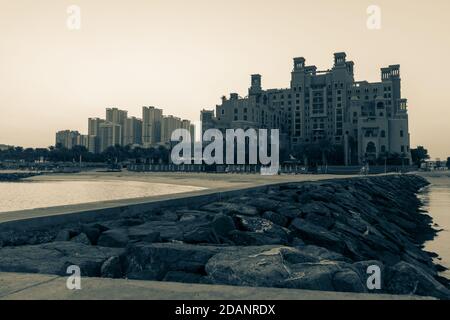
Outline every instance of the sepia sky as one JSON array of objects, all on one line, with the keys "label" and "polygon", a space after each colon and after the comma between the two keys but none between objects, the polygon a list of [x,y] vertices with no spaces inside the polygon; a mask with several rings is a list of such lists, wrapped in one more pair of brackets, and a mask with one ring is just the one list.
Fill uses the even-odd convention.
[{"label": "sepia sky", "polygon": [[[105,107],[117,107],[129,110],[129,114],[141,117],[141,106],[153,105],[162,108],[166,115],[171,114],[198,121],[201,108],[214,108],[222,95],[232,92],[246,95],[252,73],[262,73],[263,88],[284,88],[289,86],[293,56],[304,56],[308,64],[316,64],[320,70],[331,68],[335,51],[346,51],[349,59],[355,61],[355,75],[357,80],[380,81],[380,67],[400,63],[403,95],[409,102],[411,146],[425,145],[433,158],[450,156],[450,39],[450,1],[390,0],[276,0],[178,0],[115,0],[0,0],[0,143],[36,147],[53,145],[55,132],[61,129],[76,129],[86,134],[88,117],[104,117]],[[369,15],[365,12],[370,4],[381,7],[381,30],[369,30],[365,24]],[[66,25],[68,5],[78,5],[81,9],[81,30],[70,30]]]}]

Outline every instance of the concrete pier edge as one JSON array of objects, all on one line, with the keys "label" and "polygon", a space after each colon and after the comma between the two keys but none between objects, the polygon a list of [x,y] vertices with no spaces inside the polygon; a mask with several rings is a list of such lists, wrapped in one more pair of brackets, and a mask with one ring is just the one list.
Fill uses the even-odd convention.
[{"label": "concrete pier edge", "polygon": [[293,289],[218,285],[197,284],[118,279],[92,278],[81,278],[81,290],[69,290],[66,286],[67,278],[53,275],[14,273],[0,273],[0,300],[222,300],[226,301],[239,300],[363,300],[434,300],[434,298],[420,296],[358,293],[338,292]]}]

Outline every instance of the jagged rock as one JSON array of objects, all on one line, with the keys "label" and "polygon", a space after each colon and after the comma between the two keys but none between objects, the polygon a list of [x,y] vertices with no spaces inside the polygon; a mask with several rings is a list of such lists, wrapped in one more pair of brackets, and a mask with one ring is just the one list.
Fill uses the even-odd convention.
[{"label": "jagged rock", "polygon": [[102,233],[98,240],[98,245],[101,246],[105,247],[122,248],[126,247],[129,241],[129,238],[125,229],[112,229],[114,230],[109,230]]},{"label": "jagged rock", "polygon": [[140,225],[144,223],[144,220],[143,220],[139,218],[126,218],[119,221],[120,225],[119,226],[125,227],[136,226]]},{"label": "jagged rock", "polygon": [[408,263],[402,261],[387,269],[386,288],[388,292],[399,294],[414,294],[428,296],[433,296],[442,299],[450,299],[450,290],[445,287],[431,276],[421,269]]},{"label": "jagged rock", "polygon": [[292,264],[313,263],[321,262],[320,261],[315,255],[310,252],[308,252],[299,248],[295,248],[295,250],[285,249],[281,250],[282,255],[284,260],[289,263]]},{"label": "jagged rock", "polygon": [[287,227],[289,220],[284,216],[278,213],[271,211],[267,211],[263,213],[262,217],[278,225],[283,227]]},{"label": "jagged rock", "polygon": [[316,263],[299,264],[291,267],[291,276],[282,282],[282,287],[311,290],[315,290],[334,291],[333,282],[333,275],[339,270],[339,266],[333,262],[320,262]]},{"label": "jagged rock", "polygon": [[260,213],[262,213],[266,211],[275,211],[281,207],[282,203],[278,201],[269,199],[262,197],[251,197],[249,201],[243,202],[250,206],[252,206],[258,209]]},{"label": "jagged rock", "polygon": [[214,219],[211,224],[211,227],[217,236],[225,238],[230,234],[230,232],[236,229],[235,225],[232,218],[226,215],[220,214],[214,218]]},{"label": "jagged rock", "polygon": [[334,290],[342,292],[368,292],[365,285],[357,272],[349,269],[345,269],[347,270],[339,271],[334,274],[332,282],[333,284]]},{"label": "jagged rock", "polygon": [[165,275],[170,271],[181,271],[191,273],[196,273],[203,274],[205,265],[212,256],[220,251],[220,247],[170,243],[149,244],[145,243],[139,243],[128,246],[126,254],[126,268],[125,273],[128,278],[148,280],[162,280]]},{"label": "jagged rock", "polygon": [[5,247],[0,250],[0,272],[19,272],[51,274],[66,276],[67,267],[71,265],[76,265],[80,267],[82,275],[95,277],[100,275],[100,270],[103,262],[112,256],[120,256],[125,251],[122,249],[108,248],[91,246],[75,242],[67,241],[65,242],[54,242],[45,244],[21,246],[17,247]]},{"label": "jagged rock", "polygon": [[276,240],[277,241],[272,243],[289,243],[289,230],[279,226],[268,220],[261,218],[248,217],[239,215],[235,216],[236,223],[241,230],[263,235]]},{"label": "jagged rock", "polygon": [[256,207],[246,205],[233,203],[223,202],[216,202],[206,205],[201,208],[203,210],[214,212],[221,213],[228,215],[237,214],[249,216],[256,216],[258,215],[258,211]]},{"label": "jagged rock", "polygon": [[306,214],[305,219],[309,222],[318,226],[328,229],[334,225],[335,224],[335,220],[329,213],[328,217],[327,215],[320,215],[316,213],[310,213]]},{"label": "jagged rock", "polygon": [[63,230],[59,231],[54,240],[55,241],[69,241],[71,237],[71,234],[69,230]]},{"label": "jagged rock", "polygon": [[123,274],[122,273],[122,269],[120,259],[118,256],[113,256],[109,258],[102,264],[101,269],[101,277],[108,278],[121,278]]},{"label": "jagged rock", "polygon": [[298,207],[294,206],[284,206],[279,208],[278,208],[276,212],[287,218],[289,221],[298,217],[300,217],[301,213],[301,211]]},{"label": "jagged rock", "polygon": [[327,206],[326,206],[321,202],[316,201],[312,201],[308,203],[301,206],[301,211],[303,215],[303,216],[307,216],[309,214],[314,214],[324,216],[330,216],[331,214]]},{"label": "jagged rock", "polygon": [[69,241],[73,242],[80,243],[87,245],[91,245],[91,243],[89,239],[85,233],[80,233],[80,234],[76,236]]},{"label": "jagged rock", "polygon": [[202,226],[196,227],[196,228],[185,233],[184,233],[183,237],[183,241],[187,243],[194,244],[204,243],[207,244],[207,243],[212,244],[216,244],[220,243],[220,240],[216,234],[213,230],[210,225],[204,225],[206,226]]},{"label": "jagged rock", "polygon": [[201,221],[208,222],[212,220],[216,214],[207,211],[197,210],[177,210],[176,214],[180,216],[179,221],[182,222],[187,222],[196,220],[197,221]]},{"label": "jagged rock", "polygon": [[207,262],[205,269],[207,274],[213,283],[232,285],[251,286],[259,286],[274,287],[279,286],[285,279],[289,278],[290,273],[284,264],[283,258],[280,254],[281,247],[265,246],[259,247],[243,247],[237,250],[222,252],[215,255]]},{"label": "jagged rock", "polygon": [[144,224],[138,226],[132,227],[127,230],[127,235],[130,240],[135,241],[141,241],[153,243],[154,242],[160,242],[161,240],[160,232],[159,231],[155,231],[152,229],[148,227],[149,226]]},{"label": "jagged rock", "polygon": [[[327,248],[340,249],[342,245],[339,238],[334,234],[326,229],[315,225],[303,219],[299,219],[297,218],[291,223],[290,228],[294,233],[298,235],[301,239],[308,242],[319,246],[323,246]],[[340,251],[339,249],[335,251]]]},{"label": "jagged rock", "polygon": [[305,254],[307,254],[316,258],[317,260],[322,261],[326,260],[331,261],[336,261],[349,262],[350,260],[341,254],[331,251],[325,248],[313,245],[306,245],[304,246],[299,246],[301,247],[296,246],[296,248]]},{"label": "jagged rock", "polygon": [[274,244],[288,244],[284,240],[278,237],[273,237],[273,235],[266,234],[262,233],[252,232],[248,232],[239,230],[235,230],[229,233],[229,238],[235,245],[242,246],[258,246]]},{"label": "jagged rock", "polygon": [[349,267],[340,263],[336,263],[328,261],[323,262],[319,262],[312,256],[294,248],[282,246],[261,246],[257,247],[242,247],[238,250],[223,251],[213,256],[206,265],[205,270],[210,280],[214,283],[233,285],[275,287],[282,287],[317,290],[334,290],[333,283],[333,277],[336,272],[341,271],[346,271]]},{"label": "jagged rock", "polygon": [[158,216],[158,220],[166,221],[170,221],[174,222],[179,220],[178,214],[176,212],[172,211],[169,211],[167,210],[162,213],[163,214]]},{"label": "jagged rock", "polygon": [[102,231],[101,232],[101,228],[97,228],[92,226],[86,225],[82,225],[81,228],[81,232],[85,234],[88,238],[91,244],[96,245],[98,241],[98,239]]},{"label": "jagged rock", "polygon": [[183,241],[183,224],[178,222],[168,221],[150,221],[141,225],[134,227],[129,228],[130,232],[133,230],[145,230],[149,232],[159,232],[162,241],[170,241],[174,240]]}]

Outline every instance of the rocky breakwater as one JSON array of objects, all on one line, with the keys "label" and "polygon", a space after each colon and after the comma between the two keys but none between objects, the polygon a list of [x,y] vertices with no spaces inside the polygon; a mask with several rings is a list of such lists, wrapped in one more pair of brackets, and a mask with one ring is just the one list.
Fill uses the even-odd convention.
[{"label": "rocky breakwater", "polygon": [[[66,226],[60,230],[45,230],[19,233],[7,232],[1,233],[0,271],[31,272],[66,275],[67,265],[79,265],[83,275],[89,276],[197,283],[275,287],[350,292],[364,292],[425,295],[445,299],[450,298],[448,281],[437,276],[441,267],[432,263],[433,254],[422,250],[423,240],[434,236],[435,232],[431,226],[432,219],[420,210],[420,203],[416,196],[419,189],[427,185],[427,180],[413,175],[391,175],[385,176],[286,184],[267,188],[264,192],[247,192],[237,197],[197,207],[167,209],[101,222]],[[369,290],[367,286],[367,267],[377,265],[381,271],[381,290]]]}]

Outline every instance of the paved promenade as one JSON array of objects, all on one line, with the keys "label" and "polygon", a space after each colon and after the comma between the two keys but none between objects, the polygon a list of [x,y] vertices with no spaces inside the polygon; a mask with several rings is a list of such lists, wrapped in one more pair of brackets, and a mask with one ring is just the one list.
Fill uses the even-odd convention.
[{"label": "paved promenade", "polygon": [[290,289],[243,287],[216,285],[208,285],[147,281],[142,281],[115,279],[83,278],[81,282],[81,290],[69,290],[66,286],[66,278],[52,275],[6,273],[0,273],[0,300],[102,300],[107,299],[120,300],[213,300],[323,300],[422,300],[427,298],[415,296],[381,295],[331,292],[304,290]]}]

